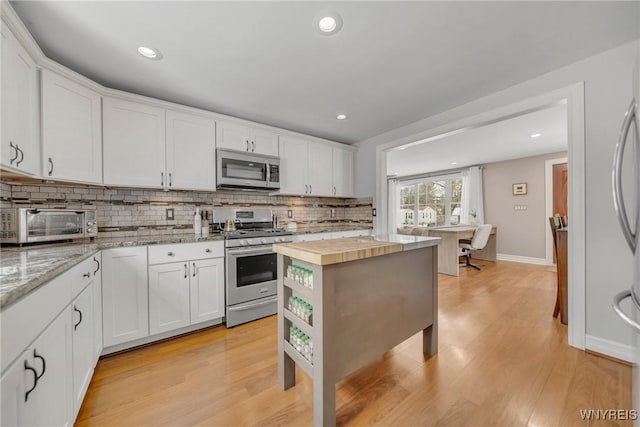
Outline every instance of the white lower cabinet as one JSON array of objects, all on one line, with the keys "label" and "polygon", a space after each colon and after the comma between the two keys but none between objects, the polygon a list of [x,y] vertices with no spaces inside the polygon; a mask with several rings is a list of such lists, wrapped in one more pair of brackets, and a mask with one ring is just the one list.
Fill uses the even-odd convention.
[{"label": "white lower cabinet", "polygon": [[93,313],[93,348],[94,364],[97,363],[103,348],[103,322],[102,318],[103,314],[102,305],[102,261],[101,252],[92,257],[96,268],[93,271]]},{"label": "white lower cabinet", "polygon": [[74,416],[78,413],[92,376],[95,364],[94,349],[94,332],[93,293],[94,289],[92,281],[80,294],[73,302],[71,306],[72,311],[73,333],[73,412]]},{"label": "white lower cabinet", "polygon": [[67,307],[5,372],[0,380],[1,406],[1,426],[69,426],[73,424],[72,405],[72,341],[71,308]]},{"label": "white lower cabinet", "polygon": [[191,263],[192,270],[190,280],[190,300],[191,324],[194,324],[223,317],[225,313],[225,303],[224,296],[225,292],[224,273],[224,258],[215,258],[196,261]]},{"label": "white lower cabinet", "polygon": [[[191,260],[153,265],[149,265],[149,319],[151,335],[167,332],[199,323],[223,317],[225,305],[224,298],[224,258],[207,258],[209,259]],[[153,252],[162,253],[176,246],[157,246],[153,248]],[[184,245],[184,251],[193,251],[196,247],[189,249],[189,245]],[[179,250],[172,253],[174,257],[181,257]],[[223,243],[218,241],[217,245],[222,247]],[[153,255],[153,259],[161,259],[157,256]]]},{"label": "white lower cabinet", "polygon": [[187,262],[174,263],[149,266],[149,326],[151,335],[169,331],[190,325],[190,309],[189,266]]},{"label": "white lower cabinet", "polygon": [[144,245],[140,247],[127,247],[102,250],[103,342],[104,348],[149,336],[147,262],[147,249]]}]

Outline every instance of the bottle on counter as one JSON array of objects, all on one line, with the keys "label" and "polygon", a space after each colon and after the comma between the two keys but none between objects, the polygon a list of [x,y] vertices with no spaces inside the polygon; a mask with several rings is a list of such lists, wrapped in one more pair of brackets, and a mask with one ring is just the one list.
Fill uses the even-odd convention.
[{"label": "bottle on counter", "polygon": [[208,211],[203,211],[203,213],[201,223],[201,234],[204,238],[205,237],[209,235],[209,226]]},{"label": "bottle on counter", "polygon": [[202,220],[199,209],[197,206],[196,209],[194,219],[194,233],[197,235],[201,235],[202,231]]}]

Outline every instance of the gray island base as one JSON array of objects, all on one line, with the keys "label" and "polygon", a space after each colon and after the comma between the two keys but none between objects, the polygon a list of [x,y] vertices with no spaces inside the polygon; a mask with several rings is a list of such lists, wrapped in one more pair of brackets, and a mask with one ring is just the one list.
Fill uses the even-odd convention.
[{"label": "gray island base", "polygon": [[295,385],[295,364],[301,367],[313,380],[313,426],[334,426],[336,422],[335,384],[349,374],[381,357],[384,353],[419,332],[423,332],[423,352],[428,355],[437,354],[437,247],[441,238],[411,236],[386,235],[370,238],[349,238],[273,245],[278,257],[278,376],[281,387],[286,390]]}]

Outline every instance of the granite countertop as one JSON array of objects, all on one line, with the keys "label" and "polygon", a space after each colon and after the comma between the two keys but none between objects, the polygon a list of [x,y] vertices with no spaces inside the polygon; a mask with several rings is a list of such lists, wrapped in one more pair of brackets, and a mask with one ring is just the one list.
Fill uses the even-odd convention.
[{"label": "granite countertop", "polygon": [[379,235],[367,237],[332,239],[327,240],[274,244],[273,248],[275,252],[318,265],[326,265],[340,263],[399,252],[440,245],[441,238],[434,237],[408,236],[392,234],[390,235]]},{"label": "granite countertop", "polygon": [[[16,247],[2,247],[0,261],[0,310],[4,309],[40,286],[73,267],[103,249],[160,244],[191,243],[209,241],[224,240],[223,235],[212,233],[206,237],[195,236],[191,231],[187,233],[150,235],[125,237],[99,237],[93,241],[81,241],[74,243],[58,243],[34,246]],[[369,226],[347,225],[333,225],[329,224],[324,227],[304,228],[304,226],[292,234],[303,234],[371,229]]]},{"label": "granite countertop", "polygon": [[66,271],[103,249],[122,247],[158,244],[189,243],[220,240],[224,239],[222,235],[212,234],[207,237],[197,237],[193,233],[129,237],[98,238],[91,242],[69,243],[19,247],[1,247],[0,268],[0,309],[4,309],[40,286]]}]

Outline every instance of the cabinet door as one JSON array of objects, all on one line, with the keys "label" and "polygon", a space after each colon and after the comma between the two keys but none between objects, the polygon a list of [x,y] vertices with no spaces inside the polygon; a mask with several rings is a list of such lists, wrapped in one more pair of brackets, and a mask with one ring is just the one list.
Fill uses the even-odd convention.
[{"label": "cabinet door", "polygon": [[94,330],[93,334],[94,360],[94,366],[100,356],[103,348],[102,313],[102,268],[101,253],[97,253],[93,258],[95,267],[92,273],[93,277],[93,324]]},{"label": "cabinet door", "polygon": [[40,159],[37,116],[38,112],[37,87],[37,75],[35,63],[3,22],[1,28],[1,79],[0,88],[2,126],[1,133],[0,162],[2,166],[28,175],[39,175]]},{"label": "cabinet door", "polygon": [[174,263],[149,266],[149,316],[150,334],[152,335],[188,326],[190,325],[189,276],[189,262]]},{"label": "cabinet door", "polygon": [[147,247],[132,247],[130,248],[116,248],[102,251],[103,325],[103,342],[105,347],[111,346],[149,336],[148,310]]},{"label": "cabinet door", "polygon": [[308,182],[310,186],[310,194],[313,196],[332,196],[332,167],[333,155],[331,146],[315,143],[309,143],[308,158]]},{"label": "cabinet door", "polygon": [[349,150],[345,150],[333,147],[333,182],[332,195],[339,197],[353,197],[354,193],[354,153]]},{"label": "cabinet door", "polygon": [[216,147],[240,151],[251,151],[251,144],[249,130],[247,127],[228,122],[216,122]]},{"label": "cabinet door", "polygon": [[256,153],[273,156],[277,157],[279,152],[278,147],[278,134],[264,130],[260,129],[254,129],[251,133],[251,151]]},{"label": "cabinet door", "polygon": [[303,195],[308,194],[307,168],[308,154],[308,145],[307,141],[300,139],[288,137],[280,137],[280,169],[281,187],[280,192],[284,194]]},{"label": "cabinet door", "polygon": [[165,158],[165,110],[140,104],[104,97],[103,102],[103,161],[104,185],[115,185],[138,186],[149,188],[161,188],[167,185]]},{"label": "cabinet door", "polygon": [[71,307],[72,311],[73,333],[72,337],[73,347],[73,411],[74,417],[79,410],[92,376],[95,361],[94,354],[93,336],[94,332],[93,293],[94,288],[91,282],[72,303]]},{"label": "cabinet door", "polygon": [[5,373],[0,381],[1,405],[1,425],[6,426],[71,426],[73,421],[71,395],[72,397],[72,358],[71,315],[69,309],[65,309]]},{"label": "cabinet door", "polygon": [[166,111],[166,118],[167,131],[166,135],[167,165],[167,184],[169,188],[200,190],[215,190],[215,121],[206,118],[170,111]]},{"label": "cabinet door", "polygon": [[41,74],[42,82],[42,152],[43,175],[49,178],[98,184],[102,184],[102,154],[101,99],[99,94],[65,78],[44,69]]},{"label": "cabinet door", "polygon": [[224,258],[216,258],[191,262],[190,293],[191,305],[191,324],[193,324],[223,317],[225,313],[224,286]]}]

